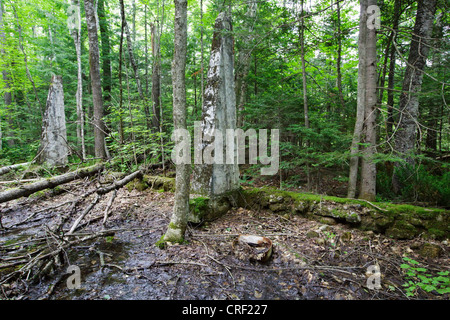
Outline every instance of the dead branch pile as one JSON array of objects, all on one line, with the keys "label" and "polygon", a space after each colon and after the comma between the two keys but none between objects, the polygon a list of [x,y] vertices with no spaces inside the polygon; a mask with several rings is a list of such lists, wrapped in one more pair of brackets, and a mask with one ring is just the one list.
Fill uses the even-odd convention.
[{"label": "dead branch pile", "polygon": [[[47,274],[53,269],[62,267],[67,262],[67,253],[72,247],[99,237],[104,237],[114,235],[114,230],[105,230],[93,233],[75,233],[78,229],[89,224],[93,221],[103,218],[103,224],[105,224],[108,214],[116,195],[116,191],[135,179],[143,177],[143,172],[138,170],[106,186],[99,186],[65,203],[34,212],[22,221],[4,228],[10,230],[20,224],[28,223],[37,212],[48,211],[66,205],[70,205],[63,214],[55,218],[58,222],[51,228],[45,226],[45,236],[33,237],[24,242],[5,245],[0,246],[0,286],[15,279],[21,279],[26,281],[33,281]],[[98,164],[91,167],[80,169],[72,172],[5,191],[0,193],[0,203],[26,196],[44,189],[50,188],[98,173],[104,168],[104,164]],[[82,224],[83,220],[99,202],[102,197],[111,192],[113,193],[101,217],[94,217]],[[74,214],[78,205],[84,200],[93,196],[93,200],[81,212],[70,227],[66,227],[67,222]]]}]

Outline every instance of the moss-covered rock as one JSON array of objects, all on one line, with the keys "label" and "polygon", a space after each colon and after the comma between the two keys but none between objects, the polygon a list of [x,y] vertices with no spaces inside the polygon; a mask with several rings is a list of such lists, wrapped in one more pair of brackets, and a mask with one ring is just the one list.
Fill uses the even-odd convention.
[{"label": "moss-covered rock", "polygon": [[437,258],[442,254],[443,250],[441,247],[435,244],[430,243],[426,243],[420,248],[419,253],[422,257],[429,258]]},{"label": "moss-covered rock", "polygon": [[391,237],[397,239],[411,239],[418,235],[418,230],[411,224],[404,220],[400,220],[395,222],[393,226],[389,228],[385,231],[386,236]]},{"label": "moss-covered rock", "polygon": [[144,183],[149,187],[156,190],[162,189],[167,192],[174,192],[175,190],[175,178],[171,178],[158,176],[154,176],[144,175],[143,180]]}]

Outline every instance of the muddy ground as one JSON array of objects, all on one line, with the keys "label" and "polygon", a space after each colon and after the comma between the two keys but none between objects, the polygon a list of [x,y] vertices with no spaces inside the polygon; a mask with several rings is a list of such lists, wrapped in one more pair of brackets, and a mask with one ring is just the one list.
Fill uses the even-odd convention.
[{"label": "muddy ground", "polygon": [[[379,235],[352,229],[344,225],[326,225],[296,216],[282,216],[267,212],[256,212],[241,208],[233,209],[220,219],[206,225],[189,227],[185,244],[168,245],[164,250],[154,245],[165,232],[172,212],[173,193],[150,190],[139,191],[123,188],[118,191],[105,225],[101,225],[103,213],[112,194],[104,196],[83,221],[98,218],[76,232],[86,235],[106,229],[116,230],[114,236],[100,237],[64,249],[60,267],[52,266],[45,274],[41,274],[32,281],[29,274],[17,274],[5,281],[9,272],[20,269],[21,264],[0,272],[0,299],[138,299],[167,300],[196,299],[200,300],[229,299],[301,300],[318,299],[346,300],[389,299],[449,299],[449,295],[414,287],[413,296],[407,296],[407,287],[402,285],[408,280],[401,265],[405,264],[404,255],[413,259],[432,276],[450,269],[448,242],[418,238],[406,241],[395,240]],[[56,195],[50,192],[0,205],[2,223],[6,230],[0,231],[0,265],[10,263],[9,257],[25,255],[29,251],[34,239],[47,238],[48,245],[56,245],[51,239],[58,236],[49,231],[68,213],[69,204],[48,210],[86,193],[86,183],[78,181],[64,186],[63,193]],[[239,234],[253,234],[267,236],[273,241],[274,249],[272,259],[264,264],[253,262],[235,254],[232,244]],[[67,283],[70,275],[65,272],[70,264],[78,266],[81,272],[81,289],[69,289]],[[92,200],[92,195],[79,203],[64,225],[65,233]],[[437,257],[431,258],[419,255],[424,243],[430,243],[441,248]],[[379,265],[381,288],[375,289],[369,284],[377,284],[369,268],[374,265]],[[25,223],[14,225],[27,219]]]}]

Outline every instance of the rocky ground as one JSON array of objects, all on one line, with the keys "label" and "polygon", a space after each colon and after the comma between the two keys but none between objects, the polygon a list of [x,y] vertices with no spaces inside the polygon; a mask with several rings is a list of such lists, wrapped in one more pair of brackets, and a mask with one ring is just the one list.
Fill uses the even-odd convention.
[{"label": "rocky ground", "polygon": [[[330,225],[291,214],[279,215],[267,210],[234,209],[216,221],[199,226],[189,226],[185,244],[170,245],[163,249],[154,246],[165,231],[170,218],[173,202],[173,193],[150,190],[141,191],[124,188],[118,190],[105,225],[101,223],[111,195],[104,196],[83,221],[92,221],[77,232],[79,237],[97,233],[105,229],[114,230],[114,236],[101,236],[69,246],[60,252],[60,265],[55,264],[31,281],[31,275],[17,273],[14,277],[7,277],[22,264],[2,269],[16,257],[30,254],[35,239],[46,239],[48,246],[63,245],[64,240],[50,231],[67,213],[71,204],[56,207],[86,193],[85,184],[76,182],[64,187],[66,192],[56,195],[47,193],[26,199],[21,199],[0,205],[4,230],[0,232],[0,298],[5,299],[138,299],[166,300],[197,299],[202,300],[225,299],[307,300],[312,299],[355,300],[378,299],[449,299],[448,284],[450,266],[448,242],[426,239],[419,236],[411,240],[396,240],[371,232],[356,230],[341,224]],[[233,241],[241,234],[263,235],[273,241],[273,254],[270,260],[263,264],[236,253]],[[67,284],[70,275],[66,273],[69,264],[79,266],[81,273],[81,288],[69,289]],[[64,226],[68,229],[80,213],[91,203],[93,198],[89,197],[77,204]]]}]

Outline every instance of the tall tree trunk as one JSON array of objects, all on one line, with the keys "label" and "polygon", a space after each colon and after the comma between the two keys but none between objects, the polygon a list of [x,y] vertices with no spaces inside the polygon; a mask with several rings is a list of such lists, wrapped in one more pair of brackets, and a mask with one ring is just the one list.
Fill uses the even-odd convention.
[{"label": "tall tree trunk", "polygon": [[[428,105],[429,109],[429,112],[426,125],[426,141],[425,143],[427,151],[432,153],[432,155],[436,156],[438,148],[437,142],[439,129],[438,124],[440,117],[440,110],[439,105],[443,103],[436,103],[433,98]],[[437,77],[441,73],[442,67],[439,62],[440,57],[439,52],[442,47],[443,32],[442,15],[440,14],[436,19],[433,31],[433,46],[432,65],[432,69],[435,70],[435,74]]]},{"label": "tall tree trunk", "polygon": [[[393,177],[393,184],[394,192],[398,193],[403,187],[398,175],[398,171],[403,168],[410,171],[415,165],[415,161],[412,154],[415,150],[417,126],[419,111],[419,98],[418,94],[421,90],[423,77],[423,72],[430,47],[430,38],[432,34],[434,17],[436,10],[436,0],[419,0],[418,4],[415,24],[411,42],[409,55],[399,105],[400,118],[398,124],[398,129],[395,135],[395,150],[405,161],[405,163],[399,162],[395,164],[395,169]],[[405,167],[410,165],[410,169]]]},{"label": "tall tree trunk", "polygon": [[[2,74],[4,85],[4,93],[3,97],[6,110],[6,115],[5,117],[7,121],[9,127],[7,131],[7,135],[8,139],[6,144],[11,147],[15,145],[15,141],[13,138],[12,128],[13,126],[11,114],[10,109],[12,102],[11,83],[12,79],[8,70],[8,64],[6,63],[1,66],[2,68]],[[0,0],[0,45],[1,43],[0,52],[1,56],[4,57],[6,56],[5,45],[6,47],[6,39],[4,31],[3,16],[4,9],[2,0]]]},{"label": "tall tree trunk", "polygon": [[361,0],[360,3],[359,38],[358,43],[358,54],[359,58],[358,71],[357,105],[355,126],[350,152],[350,164],[348,190],[347,197],[354,198],[356,194],[358,177],[359,161],[359,146],[361,139],[363,129],[364,121],[366,98],[365,92],[366,90],[366,41],[367,33],[362,31],[367,29],[366,21],[367,23],[367,0]]},{"label": "tall tree trunk", "polygon": [[[187,114],[186,101],[185,72],[186,68],[187,40],[187,0],[174,0],[175,8],[174,31],[174,53],[172,65],[173,97],[173,112],[174,130],[181,129],[187,130],[186,119]],[[190,164],[176,164],[176,181],[175,200],[173,212],[169,226],[167,231],[163,237],[162,241],[179,242],[184,241],[184,236],[187,225],[187,219],[189,211],[190,175]]]},{"label": "tall tree trunk", "polygon": [[152,25],[152,49],[153,59],[152,82],[152,110],[153,114],[152,119],[152,126],[154,132],[158,132],[159,128],[160,100],[161,76],[160,48],[160,33],[159,24],[157,21],[156,24]]},{"label": "tall tree trunk", "polygon": [[341,106],[341,110],[344,111],[345,105],[342,87],[342,75],[341,71],[342,49],[342,44],[341,23],[341,15],[340,2],[336,2],[337,8],[337,35],[338,47],[336,64],[337,76],[337,84],[339,97],[339,101]]},{"label": "tall tree trunk", "polygon": [[395,0],[394,9],[393,35],[392,42],[393,44],[390,49],[390,56],[388,82],[387,107],[387,116],[386,127],[387,139],[390,139],[393,131],[394,121],[393,111],[394,99],[394,90],[395,81],[396,49],[395,44],[397,40],[397,35],[399,22],[401,11],[401,0]]},{"label": "tall tree trunk", "polygon": [[104,112],[101,81],[100,70],[100,58],[98,42],[97,28],[94,4],[94,0],[84,0],[87,25],[89,44],[89,55],[91,83],[92,90],[93,108],[94,141],[95,147],[95,156],[102,159],[107,159],[105,140],[105,128],[103,120]]},{"label": "tall tree trunk", "polygon": [[204,46],[203,37],[204,33],[203,24],[203,0],[200,0],[200,9],[201,29],[201,39],[200,37],[201,45],[201,103],[203,106],[204,100]]},{"label": "tall tree trunk", "polygon": [[84,113],[82,99],[83,95],[82,78],[82,72],[81,49],[81,17],[80,0],[72,0],[72,5],[75,6],[74,19],[73,21],[77,24],[72,26],[73,28],[71,32],[73,38],[76,51],[77,61],[77,85],[76,98],[77,126],[77,141],[81,146],[81,150],[82,160],[86,159],[86,154],[84,134]]},{"label": "tall tree trunk", "polygon": [[108,20],[105,8],[105,0],[98,0],[98,14],[100,31],[101,37],[102,68],[102,72],[103,78],[102,79],[103,89],[105,114],[109,114],[109,105],[111,101],[112,74],[111,70],[110,43],[108,25]]},{"label": "tall tree trunk", "polygon": [[[376,165],[373,158],[376,152],[376,119],[377,111],[376,107],[377,103],[377,61],[376,46],[377,40],[375,27],[370,28],[366,25],[360,32],[366,32],[366,59],[365,98],[364,125],[363,134],[365,145],[363,148],[363,153],[361,165],[361,188],[359,198],[371,201],[374,201],[376,196]],[[368,6],[376,5],[377,0],[368,0]]]},{"label": "tall tree trunk", "polygon": [[[242,127],[244,123],[244,107],[246,102],[247,90],[248,84],[246,79],[248,75],[250,70],[252,49],[252,44],[254,36],[253,32],[254,28],[253,25],[255,21],[251,20],[248,26],[248,34],[244,37],[243,42],[243,50],[239,53],[238,64],[238,70],[236,76],[236,98],[238,114],[237,123],[237,127]],[[257,1],[248,3],[247,16],[250,19],[255,19],[257,11]]]},{"label": "tall tree trunk", "polygon": [[[304,30],[305,29],[304,22],[304,13],[303,0],[301,2],[301,21],[299,33],[300,37],[300,52],[301,56],[302,76],[303,101],[304,123],[306,129],[310,128],[309,114],[308,107],[307,91],[306,76],[305,51]],[[308,190],[312,189],[311,188],[311,176],[309,163],[306,164],[307,186]],[[307,151],[310,146],[310,142],[308,138],[305,138],[306,145]]]},{"label": "tall tree trunk", "polygon": [[148,59],[148,33],[147,4],[144,4],[144,44],[145,72],[144,76],[145,80],[145,95],[148,96],[149,92],[148,69],[149,71],[148,64],[149,64]]},{"label": "tall tree trunk", "polygon": [[[118,69],[119,77],[119,129],[118,127],[119,135],[119,144],[123,145],[124,141],[124,130],[122,113],[123,105],[123,87],[122,78],[123,56],[123,47],[124,33],[125,23],[126,25],[125,17],[126,16],[122,15],[121,20],[121,28],[119,48],[119,71]],[[123,5],[124,7],[123,1],[120,2],[121,12],[125,12],[124,11]],[[134,136],[134,131],[133,134]]]}]

